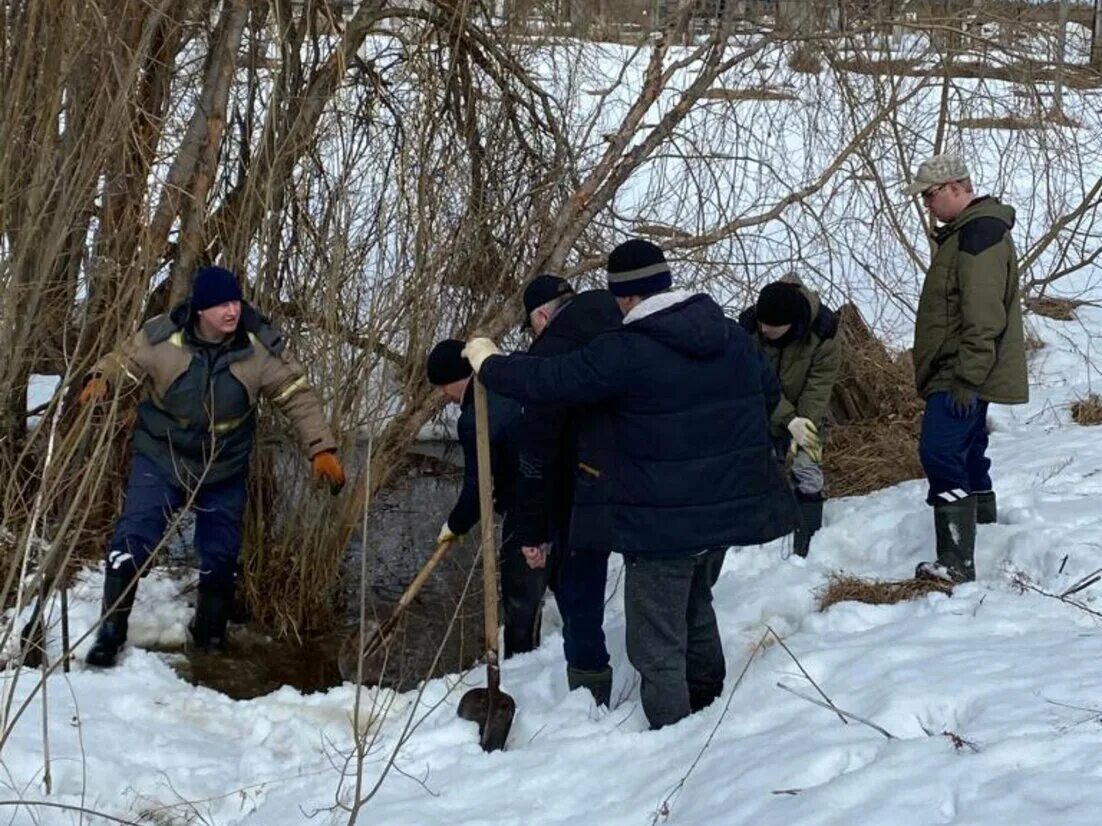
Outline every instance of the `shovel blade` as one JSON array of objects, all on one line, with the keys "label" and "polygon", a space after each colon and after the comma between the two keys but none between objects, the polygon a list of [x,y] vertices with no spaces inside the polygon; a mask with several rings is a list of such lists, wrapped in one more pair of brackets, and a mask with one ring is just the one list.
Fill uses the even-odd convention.
[{"label": "shovel blade", "polygon": [[503,749],[507,740],[515,714],[516,706],[513,697],[499,690],[492,692],[486,688],[477,688],[466,692],[461,698],[458,709],[458,716],[462,719],[477,722],[479,726],[480,742],[482,749],[488,752]]}]

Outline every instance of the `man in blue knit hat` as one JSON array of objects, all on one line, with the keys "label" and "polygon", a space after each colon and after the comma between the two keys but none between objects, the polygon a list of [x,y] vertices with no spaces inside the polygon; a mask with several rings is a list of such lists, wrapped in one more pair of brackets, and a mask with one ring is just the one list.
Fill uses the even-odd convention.
[{"label": "man in blue knit hat", "polygon": [[153,318],[132,338],[97,364],[80,394],[81,405],[102,401],[111,392],[141,392],[133,441],[133,460],[122,511],[107,550],[102,622],[86,662],[97,667],[112,667],[126,639],[138,578],[146,572],[153,551],[161,544],[171,515],[189,505],[196,515],[195,541],[201,564],[196,613],[188,628],[192,647],[202,651],[223,650],[233,595],[247,491],[247,475],[256,426],[256,407],[261,396],[270,399],[291,419],[312,461],[314,478],[328,483],[335,494],[346,481],[320,401],[310,387],[302,367],[287,355],[282,334],[244,300],[235,274],[218,267],[205,267],[196,272],[190,298],[166,314]]}]

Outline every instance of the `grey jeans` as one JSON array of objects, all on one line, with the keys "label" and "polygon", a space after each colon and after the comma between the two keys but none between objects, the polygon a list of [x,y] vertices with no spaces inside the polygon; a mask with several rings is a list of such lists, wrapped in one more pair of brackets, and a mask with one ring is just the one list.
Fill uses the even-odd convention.
[{"label": "grey jeans", "polygon": [[629,659],[641,676],[641,698],[644,711],[652,729],[669,725],[708,705],[721,694],[725,675],[725,661],[712,601],[712,588],[720,575],[726,550],[720,549],[693,556],[660,557],[625,556],[625,606],[627,651]]}]

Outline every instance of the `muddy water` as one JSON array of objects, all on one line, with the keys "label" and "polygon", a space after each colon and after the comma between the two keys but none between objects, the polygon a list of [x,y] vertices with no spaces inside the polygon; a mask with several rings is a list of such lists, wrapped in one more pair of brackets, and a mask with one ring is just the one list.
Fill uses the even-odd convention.
[{"label": "muddy water", "polygon": [[[322,691],[343,682],[341,657],[347,678],[354,679],[360,605],[361,553],[366,549],[368,589],[364,609],[369,621],[381,622],[390,615],[400,595],[434,550],[437,533],[459,490],[461,480],[456,470],[442,475],[405,476],[375,498],[369,518],[366,544],[356,535],[347,555],[340,593],[347,625],[299,642],[273,640],[252,629],[234,626],[230,652],[220,655],[169,654],[170,662],[185,679],[240,699],[254,698],[288,685],[305,692]],[[455,545],[407,610],[388,650],[365,663],[365,682],[406,689],[416,686],[423,679],[467,668],[483,653],[481,570],[477,564],[476,532]]]}]

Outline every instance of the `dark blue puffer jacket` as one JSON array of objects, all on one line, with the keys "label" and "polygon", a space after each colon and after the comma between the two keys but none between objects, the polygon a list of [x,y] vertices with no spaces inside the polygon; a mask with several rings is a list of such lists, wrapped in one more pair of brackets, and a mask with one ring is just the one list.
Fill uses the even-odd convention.
[{"label": "dark blue puffer jacket", "polygon": [[[769,436],[769,415],[781,396],[778,380],[751,338],[706,295],[693,295],[600,335],[584,348],[563,356],[543,359],[518,354],[491,357],[482,365],[481,376],[491,390],[523,401],[594,405],[579,434],[576,489],[571,530],[571,546],[584,549],[606,549],[627,554],[678,555],[732,545],[758,544],[785,535],[795,528],[796,506],[774,454]],[[668,294],[650,300],[660,306],[672,301]]]},{"label": "dark blue puffer jacket", "polygon": [[[493,502],[495,513],[504,514],[511,510],[515,491],[518,454],[518,430],[521,417],[521,405],[490,391],[487,395]],[[460,494],[447,520],[450,530],[457,535],[465,535],[480,521],[479,480],[477,457],[477,436],[473,381],[465,391],[457,424],[457,433],[464,457],[464,479]]]}]

